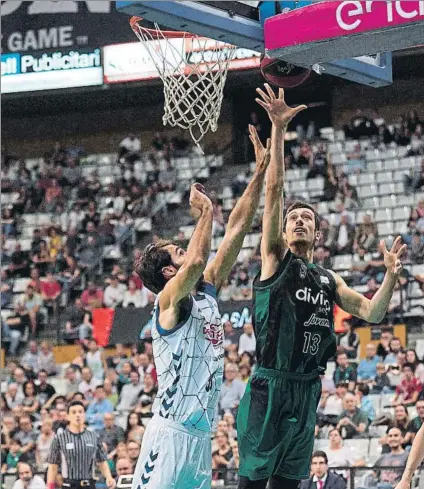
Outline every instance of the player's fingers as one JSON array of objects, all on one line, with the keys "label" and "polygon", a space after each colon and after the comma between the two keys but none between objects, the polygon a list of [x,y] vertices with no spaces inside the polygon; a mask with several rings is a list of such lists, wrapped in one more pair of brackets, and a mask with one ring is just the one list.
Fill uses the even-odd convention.
[{"label": "player's fingers", "polygon": [[302,105],[292,108],[292,113],[294,116],[298,114],[300,112],[307,109],[308,107],[305,105]]},{"label": "player's fingers", "polygon": [[258,98],[256,98],[255,101],[260,105],[267,111],[268,111],[268,104],[264,102],[264,101]]},{"label": "player's fingers", "polygon": [[275,100],[276,98],[275,94],[273,90],[270,86],[269,84],[265,83],[264,85],[271,100]]},{"label": "player's fingers", "polygon": [[249,125],[249,130],[252,137],[253,138],[257,140],[258,138],[258,136],[257,131],[255,126],[251,125]]},{"label": "player's fingers", "polygon": [[400,258],[404,253],[407,249],[407,245],[405,243],[404,246],[403,244],[397,253],[397,257]]},{"label": "player's fingers", "polygon": [[271,139],[269,138],[267,138],[266,147],[266,151],[269,152],[270,152],[271,148]]},{"label": "player's fingers", "polygon": [[279,88],[278,93],[278,98],[282,100],[284,100],[284,90],[283,88]]},{"label": "player's fingers", "polygon": [[264,100],[265,102],[270,103],[271,101],[269,97],[264,91],[259,88],[256,89],[256,90]]},{"label": "player's fingers", "polygon": [[401,240],[401,236],[397,236],[395,240],[393,241],[391,249],[391,252],[395,252],[395,251],[397,248]]},{"label": "player's fingers", "polygon": [[380,245],[383,249],[383,253],[385,254],[389,253],[388,252],[386,245],[385,240],[381,240],[380,243]]}]

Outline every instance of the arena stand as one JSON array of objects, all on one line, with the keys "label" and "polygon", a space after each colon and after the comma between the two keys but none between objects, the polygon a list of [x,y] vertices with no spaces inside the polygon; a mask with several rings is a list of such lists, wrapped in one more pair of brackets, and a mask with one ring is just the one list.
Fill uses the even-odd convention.
[{"label": "arena stand", "polygon": [[[23,440],[27,454],[40,472],[45,471],[45,453],[54,432],[63,427],[66,402],[81,391],[90,412],[95,386],[104,382],[105,395],[114,408],[106,410],[117,436],[107,437],[108,431],[102,431],[113,471],[119,458],[135,459],[156,390],[156,376],[148,334],[139,345],[114,345],[102,351],[90,338],[92,309],[104,305],[117,309],[124,304],[131,272],[131,260],[143,243],[155,238],[151,230],[169,236],[163,222],[168,213],[177,223],[174,237],[183,243],[191,237],[194,225],[180,220],[184,195],[194,178],[212,183],[215,170],[225,182],[213,195],[215,213],[213,251],[217,249],[224,233],[226,219],[249,176],[239,167],[221,169],[223,158],[218,155],[201,156],[190,151],[156,149],[130,160],[127,153],[72,156],[58,145],[48,157],[21,162],[8,158],[2,170],[3,232],[2,251],[2,325],[12,316],[14,305],[22,302],[35,313],[22,322],[19,350],[7,355],[2,385],[2,453],[10,449],[12,437]],[[424,397],[422,390],[424,343],[412,332],[423,326],[424,241],[423,142],[418,123],[410,134],[406,133],[405,125],[386,127],[393,138],[356,134],[325,127],[316,139],[287,144],[286,203],[299,199],[314,203],[322,219],[322,235],[316,251],[316,261],[335,270],[359,291],[371,297],[381,281],[378,247],[379,238],[390,240],[399,232],[410,247],[404,263],[405,273],[394,296],[380,340],[368,326],[343,317],[338,321],[339,351],[348,353],[347,367],[331,362],[323,380],[323,399],[319,407],[316,447],[334,455],[329,465],[343,475],[352,487],[377,487],[380,473],[371,470],[381,454],[390,451],[384,438],[389,426],[399,426],[410,441],[424,418],[424,410],[414,404]],[[254,337],[249,320],[244,321],[243,334],[232,326],[230,313],[226,318],[226,379],[219,405],[220,420],[213,441],[214,486],[231,488],[237,485],[238,451],[234,409],[255,366]],[[221,291],[220,304],[243,304],[251,299],[251,282],[260,265],[259,252],[262,206],[251,232],[247,237],[231,276]],[[341,427],[342,441],[331,440],[331,427],[339,424],[349,399],[345,381],[354,392],[353,410],[367,417],[364,433],[349,433]],[[407,411],[391,404],[405,375],[406,351],[414,366],[414,380],[406,379],[414,398]],[[165,171],[167,166],[176,169],[175,185],[161,187],[158,171]],[[2,471],[6,487],[12,486],[16,473],[2,457]],[[135,284],[141,305],[151,304],[153,296],[139,283]],[[83,295],[93,280],[93,299],[78,306],[73,306]],[[89,428],[102,430],[105,421],[88,416]],[[116,276],[121,290],[116,295],[105,292]],[[29,284],[45,292],[43,297],[27,297]],[[31,430],[21,424],[25,413],[30,414]],[[48,270],[54,273],[48,280],[60,286],[43,286]],[[51,348],[45,339],[71,345]],[[84,335],[72,330],[82,320]],[[342,446],[345,464],[335,455]],[[138,371],[138,379],[130,380],[132,370]],[[36,394],[31,394],[31,380],[35,381]],[[410,347],[417,349],[418,359],[413,357]],[[372,341],[378,348],[376,353],[368,343]],[[70,321],[71,309],[78,321]],[[340,225],[346,227],[346,234],[340,232]],[[405,335],[405,323],[412,326]],[[400,346],[395,338],[403,335]]]}]

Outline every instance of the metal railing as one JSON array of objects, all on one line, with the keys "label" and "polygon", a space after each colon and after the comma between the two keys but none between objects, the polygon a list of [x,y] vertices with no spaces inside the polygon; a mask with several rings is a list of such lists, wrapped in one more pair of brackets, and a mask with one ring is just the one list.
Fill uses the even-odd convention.
[{"label": "metal railing", "polygon": [[[377,468],[372,466],[358,467],[352,467],[343,466],[339,467],[330,468],[329,471],[338,473],[346,482],[346,489],[387,489],[394,488],[399,480],[404,470],[404,466],[399,467],[393,466],[381,466]],[[218,469],[212,471],[212,487],[218,487],[224,489],[237,489],[238,479],[238,469]],[[424,471],[419,470],[415,475],[411,484],[412,489],[424,489]],[[2,488],[11,489],[17,478],[16,474],[2,474]],[[119,489],[131,489],[132,476],[122,476],[117,478]],[[100,478],[96,484],[97,489],[102,489],[106,486]],[[40,471],[35,473],[45,478],[46,473]],[[389,478],[391,483],[385,482]]]}]

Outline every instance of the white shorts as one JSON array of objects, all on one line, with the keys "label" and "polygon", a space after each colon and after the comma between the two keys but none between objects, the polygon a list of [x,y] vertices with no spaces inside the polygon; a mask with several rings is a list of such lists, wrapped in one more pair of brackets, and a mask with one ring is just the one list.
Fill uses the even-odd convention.
[{"label": "white shorts", "polygon": [[154,416],[148,424],[143,438],[141,450],[134,474],[132,485],[132,489],[210,489],[211,485],[212,475],[211,433],[186,428],[182,425],[159,416]]}]

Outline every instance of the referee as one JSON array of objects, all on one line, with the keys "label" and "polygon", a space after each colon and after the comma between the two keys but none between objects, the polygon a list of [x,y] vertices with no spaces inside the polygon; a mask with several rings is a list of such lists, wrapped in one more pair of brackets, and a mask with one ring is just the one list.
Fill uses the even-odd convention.
[{"label": "referee", "polygon": [[69,404],[67,411],[68,425],[61,433],[56,435],[52,443],[48,458],[47,489],[55,489],[55,483],[59,465],[61,466],[61,473],[64,480],[63,485],[64,489],[95,489],[94,470],[95,462],[105,478],[108,489],[115,489],[115,481],[111,474],[107,461],[107,455],[97,434],[85,429],[85,407],[81,401],[74,401]]}]

